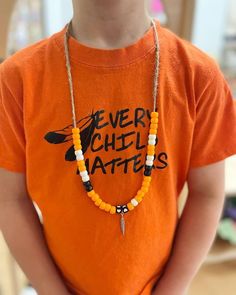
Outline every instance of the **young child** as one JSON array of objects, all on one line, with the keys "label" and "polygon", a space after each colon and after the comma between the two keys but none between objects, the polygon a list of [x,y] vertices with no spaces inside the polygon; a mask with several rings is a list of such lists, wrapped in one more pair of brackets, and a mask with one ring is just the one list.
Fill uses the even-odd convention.
[{"label": "young child", "polygon": [[[236,153],[236,111],[230,90],[219,68],[213,60],[197,48],[161,26],[158,20],[150,18],[145,7],[145,0],[73,0],[74,14],[72,23],[50,37],[22,50],[6,60],[0,67],[0,167],[0,227],[11,251],[39,295],[64,295],[68,294],[97,295],[184,295],[208,251],[214,238],[224,199],[224,159]],[[178,197],[186,180],[189,188],[187,204],[180,220],[177,209]],[[41,224],[32,202],[41,210]]]}]

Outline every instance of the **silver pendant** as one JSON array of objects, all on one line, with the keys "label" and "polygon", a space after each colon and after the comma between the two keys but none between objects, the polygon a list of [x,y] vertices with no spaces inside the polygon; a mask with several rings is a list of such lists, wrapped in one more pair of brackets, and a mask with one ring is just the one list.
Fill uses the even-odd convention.
[{"label": "silver pendant", "polygon": [[121,215],[120,224],[122,234],[125,235],[125,223],[124,214],[122,211]]}]

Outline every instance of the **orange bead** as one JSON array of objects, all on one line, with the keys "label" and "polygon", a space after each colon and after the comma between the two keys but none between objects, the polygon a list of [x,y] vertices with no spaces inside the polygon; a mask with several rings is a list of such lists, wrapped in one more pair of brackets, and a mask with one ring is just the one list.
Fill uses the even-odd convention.
[{"label": "orange bead", "polygon": [[142,178],[146,181],[149,181],[150,182],[151,180],[151,176],[144,176],[144,178]]},{"label": "orange bead", "polygon": [[80,129],[78,127],[76,128],[72,128],[72,133],[75,134],[79,134],[80,133]]},{"label": "orange bead", "polygon": [[78,165],[84,165],[85,163],[85,161],[83,160],[79,160],[77,161]]},{"label": "orange bead", "polygon": [[134,209],[134,205],[133,207],[132,203],[128,203],[127,206],[130,211]]},{"label": "orange bead", "polygon": [[102,201],[99,207],[100,209],[104,210],[106,205],[106,203]]},{"label": "orange bead", "polygon": [[146,182],[150,183],[151,181],[151,177],[149,176],[144,175],[143,180],[145,182]]},{"label": "orange bead", "polygon": [[75,141],[76,140],[80,140],[80,134],[73,134],[73,140]]},{"label": "orange bead", "polygon": [[138,194],[142,193],[141,189],[139,189],[137,193]]},{"label": "orange bead", "polygon": [[157,112],[151,112],[151,118],[158,118],[159,117],[159,113]]},{"label": "orange bead", "polygon": [[101,202],[102,204],[102,198],[101,200],[100,198],[96,200],[95,203],[96,206],[100,206]]},{"label": "orange bead", "polygon": [[144,197],[145,193],[140,189],[137,194],[137,196]]},{"label": "orange bead", "polygon": [[87,194],[90,198],[91,197],[95,194],[96,194],[94,190],[90,190],[92,191],[87,192]]},{"label": "orange bead", "polygon": [[157,129],[149,129],[149,134],[155,134],[156,136],[157,132]]},{"label": "orange bead", "polygon": [[79,160],[78,162],[77,160],[77,165],[80,171],[82,171],[86,170],[86,166],[84,160]]},{"label": "orange bead", "polygon": [[79,139],[74,139],[73,142],[74,145],[81,145],[81,140]]},{"label": "orange bead", "polygon": [[96,193],[94,194],[93,194],[91,198],[94,202],[98,200],[100,198],[98,194]]},{"label": "orange bead", "polygon": [[106,204],[104,210],[107,212],[109,212],[111,208],[111,205],[107,203]]},{"label": "orange bead", "polygon": [[82,145],[80,144],[76,144],[75,146],[74,144],[74,149],[77,150],[82,150]]},{"label": "orange bead", "polygon": [[116,207],[115,206],[111,206],[110,211],[108,211],[112,214],[115,214],[116,212]]},{"label": "orange bead", "polygon": [[148,144],[147,147],[152,150],[155,150],[155,146],[150,144]]},{"label": "orange bead", "polygon": [[141,189],[146,195],[147,191],[148,193],[149,187],[141,187]]},{"label": "orange bead", "polygon": [[135,198],[139,204],[141,202],[143,198],[140,196],[136,196]]},{"label": "orange bead", "polygon": [[157,124],[159,120],[157,119],[159,118],[153,118],[155,117],[151,118],[151,123]]},{"label": "orange bead", "polygon": [[75,148],[73,149],[78,150],[82,150],[82,145],[80,144],[74,144],[74,146]]},{"label": "orange bead", "polygon": [[83,167],[78,167],[79,171],[82,172],[87,170],[86,167],[87,166],[81,166]]},{"label": "orange bead", "polygon": [[158,124],[151,123],[150,125],[150,129],[157,129],[158,128]]},{"label": "orange bead", "polygon": [[147,148],[148,153],[150,151],[151,152],[155,152],[155,146],[151,145],[148,145]]},{"label": "orange bead", "polygon": [[77,165],[78,167],[82,167],[85,166],[85,163],[84,163],[77,161]]},{"label": "orange bead", "polygon": [[148,179],[143,178],[142,183],[150,185],[148,184],[150,184],[150,180]]},{"label": "orange bead", "polygon": [[143,187],[149,187],[150,183],[148,182],[143,181],[142,184]]},{"label": "orange bead", "polygon": [[[73,143],[74,145],[78,143],[79,144],[81,144],[81,138],[73,138]],[[77,134],[76,136],[78,136]]]},{"label": "orange bead", "polygon": [[74,145],[79,144],[81,144],[81,138],[73,138],[73,143]]}]

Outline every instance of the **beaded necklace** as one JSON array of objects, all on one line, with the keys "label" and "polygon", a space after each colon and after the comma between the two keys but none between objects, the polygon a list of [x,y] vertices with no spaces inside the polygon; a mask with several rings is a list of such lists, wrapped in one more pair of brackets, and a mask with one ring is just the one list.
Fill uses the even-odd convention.
[{"label": "beaded necklace", "polygon": [[158,124],[158,118],[159,114],[156,99],[157,101],[158,84],[160,60],[160,51],[159,40],[155,20],[151,18],[151,25],[153,26],[155,41],[155,66],[153,88],[153,110],[151,113],[151,118],[149,126],[149,131],[146,158],[144,168],[142,185],[135,196],[127,204],[117,205],[112,205],[103,201],[98,193],[96,193],[91,182],[85,163],[80,135],[80,129],[77,125],[75,110],[75,101],[70,59],[69,52],[69,37],[71,36],[70,32],[71,21],[68,25],[64,37],[64,46],[66,62],[66,66],[68,78],[72,111],[72,117],[73,123],[72,134],[75,156],[76,156],[77,166],[83,184],[88,197],[91,199],[98,208],[110,214],[117,214],[121,216],[120,221],[120,226],[122,234],[125,235],[125,223],[124,214],[134,209],[143,199],[147,192],[148,192],[151,180],[151,173],[153,166],[153,161],[155,156],[155,152]]}]

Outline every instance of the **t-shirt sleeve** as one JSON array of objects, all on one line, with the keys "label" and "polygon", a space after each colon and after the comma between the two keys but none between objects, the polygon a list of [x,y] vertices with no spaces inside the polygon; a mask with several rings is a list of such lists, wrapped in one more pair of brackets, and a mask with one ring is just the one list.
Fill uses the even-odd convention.
[{"label": "t-shirt sleeve", "polygon": [[6,66],[4,61],[4,63],[0,65],[0,167],[14,172],[18,172],[25,173],[26,169],[25,152],[25,138],[23,118],[23,93],[19,76],[16,69],[12,66]]},{"label": "t-shirt sleeve", "polygon": [[223,160],[232,155],[236,154],[236,102],[228,85],[224,77],[217,64],[213,62],[209,76],[205,80],[205,86],[196,94],[195,109],[195,125],[193,135],[192,147],[190,161],[190,166],[192,168],[206,165]]}]

